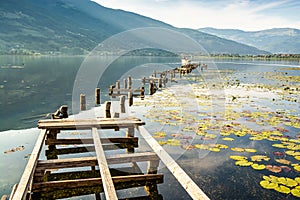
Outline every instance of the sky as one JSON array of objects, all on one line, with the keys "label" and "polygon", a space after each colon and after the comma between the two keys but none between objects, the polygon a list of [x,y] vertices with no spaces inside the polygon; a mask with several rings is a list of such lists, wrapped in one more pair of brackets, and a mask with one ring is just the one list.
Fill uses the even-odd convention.
[{"label": "sky", "polygon": [[295,28],[300,29],[300,0],[92,0],[103,6],[115,9],[120,9],[136,13],[165,22],[179,28],[191,28],[195,29],[207,27],[237,29],[248,31],[254,31],[275,28]]}]

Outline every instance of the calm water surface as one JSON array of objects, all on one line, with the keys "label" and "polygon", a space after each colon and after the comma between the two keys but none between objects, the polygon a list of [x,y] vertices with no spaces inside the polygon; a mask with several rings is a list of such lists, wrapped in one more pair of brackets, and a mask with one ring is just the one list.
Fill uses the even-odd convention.
[{"label": "calm water surface", "polygon": [[[35,127],[39,119],[44,118],[45,114],[55,111],[61,104],[68,104],[72,114],[72,103],[73,87],[77,72],[85,57],[28,57],[0,56],[0,131],[0,185],[0,195],[9,194],[13,185],[19,180],[27,161],[27,154],[30,154],[39,132]],[[199,150],[194,149],[179,156],[177,161],[206,193],[213,199],[294,199],[292,195],[283,195],[273,190],[265,190],[259,186],[262,174],[266,175],[273,174],[269,172],[257,172],[250,168],[235,167],[227,152],[218,154],[211,153],[203,158],[199,158]],[[135,80],[139,77],[152,75],[153,69],[166,69],[175,67],[179,65],[179,58],[126,57],[116,61],[105,71],[98,84],[101,89],[101,101],[109,100],[106,89],[117,80],[126,78],[129,73],[134,79],[134,87],[138,87],[140,80]],[[232,79],[236,78],[242,83],[252,84],[262,83],[276,85],[282,84],[265,78],[261,73],[279,71],[283,68],[299,66],[299,63],[293,62],[267,61],[231,60],[201,60],[209,65],[214,63],[220,70],[232,70],[227,76]],[[166,174],[164,183],[158,187],[164,199],[189,199],[187,195],[166,169],[162,167],[160,171]],[[262,149],[271,155],[273,151],[279,150],[272,147],[269,141],[251,143],[248,137],[239,140],[239,144],[245,146],[251,145],[257,149]],[[7,154],[3,151],[22,145],[26,147],[24,151]],[[286,71],[291,75],[300,75],[299,71]],[[300,131],[295,129],[290,131],[290,134],[296,134]],[[299,105],[293,104],[299,113]],[[272,106],[267,101],[261,104]],[[157,131],[149,126],[149,131]],[[289,176],[297,176],[294,171]],[[289,109],[289,102],[285,105]],[[93,199],[87,195],[86,199]],[[173,152],[176,152],[176,147],[174,147]]]}]

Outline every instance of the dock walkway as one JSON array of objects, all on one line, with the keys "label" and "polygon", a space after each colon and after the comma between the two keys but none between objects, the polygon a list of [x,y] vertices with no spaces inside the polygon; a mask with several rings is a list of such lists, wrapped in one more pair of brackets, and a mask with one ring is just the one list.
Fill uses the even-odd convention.
[{"label": "dock walkway", "polygon": [[[10,196],[11,200],[49,199],[66,198],[72,196],[90,194],[94,194],[96,199],[101,199],[100,193],[104,193],[106,199],[118,199],[117,190],[136,187],[144,187],[145,192],[145,196],[138,198],[149,199],[162,199],[162,195],[160,195],[157,188],[157,184],[163,183],[164,175],[158,173],[158,168],[161,161],[166,166],[182,186],[193,199],[209,199],[206,195],[185,172],[159,144],[143,126],[146,123],[135,117],[129,116],[118,118],[120,114],[116,114],[111,118],[110,110],[111,104],[116,102],[107,102],[102,108],[103,115],[99,115],[95,118],[76,118],[39,120],[38,127],[41,131],[20,181],[14,188]],[[131,91],[130,83],[122,91],[119,86],[110,88],[110,94],[117,97],[121,91],[128,92],[128,104],[132,106],[132,92],[139,92],[139,97],[144,98],[144,88],[135,91]],[[139,146],[139,138],[135,136],[137,130],[151,148],[151,151],[141,152],[135,152],[135,147]],[[64,138],[64,135],[69,135],[74,130],[89,132],[90,138]],[[182,67],[170,72],[172,79],[175,73],[190,73],[196,66],[194,65],[187,68]],[[126,112],[124,106],[124,97],[120,96],[120,113]],[[40,155],[45,143],[46,147],[46,159],[42,159]],[[162,80],[153,78],[153,80],[143,78],[143,82],[155,83]],[[113,133],[122,131],[126,134],[121,137],[117,136]],[[145,170],[139,163],[147,162],[147,166]],[[168,72],[161,72],[165,81]],[[104,131],[109,131],[109,137],[105,134]],[[115,151],[115,153],[107,153],[107,151]],[[80,106],[85,108],[85,104]],[[137,198],[130,197],[132,200]],[[125,163],[127,167],[123,167]]]}]

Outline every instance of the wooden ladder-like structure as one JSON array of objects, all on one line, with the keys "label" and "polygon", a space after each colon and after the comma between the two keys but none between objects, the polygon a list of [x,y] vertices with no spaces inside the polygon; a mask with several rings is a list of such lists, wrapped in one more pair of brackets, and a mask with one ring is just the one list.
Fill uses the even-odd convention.
[{"label": "wooden ladder-like structure", "polygon": [[[153,152],[134,153],[134,148],[138,143],[138,138],[134,136],[135,129],[145,124],[137,118],[130,117],[126,118],[120,118],[110,119],[106,118],[98,119],[80,119],[76,120],[72,119],[44,120],[39,120],[38,127],[42,129],[20,182],[13,193],[11,199],[15,200],[26,199],[36,199],[49,198],[50,193],[54,195],[50,198],[64,198],[69,196],[68,191],[79,189],[82,196],[82,190],[86,190],[86,194],[95,193],[96,199],[100,199],[100,192],[104,192],[106,199],[117,199],[116,189],[145,186],[145,190],[147,194],[146,198],[148,197],[160,199],[161,195],[158,194],[156,184],[163,183],[163,174],[157,174],[157,170],[159,163],[159,157]],[[56,136],[66,130],[90,130],[93,138],[81,139],[58,139]],[[77,178],[73,179],[64,177],[65,173],[51,173],[59,170],[69,168],[77,169],[81,167],[91,167],[89,174],[95,174],[91,177],[87,176],[88,173],[79,172],[81,175],[86,174],[86,178]],[[134,173],[129,173],[129,175],[123,175],[113,176],[109,165],[124,163],[131,163]],[[111,129],[115,130],[126,129],[126,137],[101,138],[98,131],[102,129]],[[87,157],[81,157],[57,159],[59,154],[87,152],[89,151],[95,151],[97,156]],[[104,152],[105,148],[110,149],[126,147],[127,153],[106,156]],[[49,146],[46,152],[48,160],[39,160],[39,156],[44,143]],[[148,161],[147,172],[143,174],[136,163]],[[72,148],[65,148],[57,149],[55,145],[72,145]],[[58,180],[54,180],[59,176],[63,177]],[[74,145],[81,145],[81,147],[74,147]],[[97,165],[100,170],[95,170]],[[92,144],[92,146],[84,146]],[[57,191],[65,191],[60,193]]]}]

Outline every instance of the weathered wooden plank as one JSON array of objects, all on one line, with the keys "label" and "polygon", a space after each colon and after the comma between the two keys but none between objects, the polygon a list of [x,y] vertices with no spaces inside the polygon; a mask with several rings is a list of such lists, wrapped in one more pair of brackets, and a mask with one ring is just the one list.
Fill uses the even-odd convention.
[{"label": "weathered wooden plank", "polygon": [[195,183],[185,172],[172,158],[159,144],[149,133],[144,127],[138,127],[138,129],[140,133],[149,145],[160,158],[161,160],[182,186],[193,199],[202,200],[206,200],[210,199],[208,197]]},{"label": "weathered wooden plank", "polygon": [[[69,158],[63,159],[43,160],[39,160],[38,163],[36,170],[38,171],[42,171],[48,169],[72,168],[79,167],[94,166],[98,165],[96,157],[82,157],[80,158]],[[113,155],[107,156],[107,160],[106,158],[108,164],[118,164],[125,163],[138,162],[151,161],[155,161],[159,160],[158,156],[153,152],[143,152],[145,153],[125,154]]]},{"label": "weathered wooden plank", "polygon": [[[114,120],[106,121],[98,119],[92,119],[90,120],[74,120],[66,121],[68,120],[62,121],[52,121],[54,122],[45,121],[47,122],[39,121],[38,126],[38,128],[49,129],[71,130],[80,129],[89,129],[92,127],[96,127],[100,129],[106,129],[125,128],[134,127],[138,126],[145,125],[145,122],[140,121],[136,120]],[[115,118],[113,119],[117,119],[119,118]]]},{"label": "weathered wooden plank", "polygon": [[[64,145],[81,144],[94,144],[93,139],[91,138],[73,139],[75,138],[66,138],[64,139],[47,139],[45,142],[46,145]],[[119,137],[117,138],[101,138],[101,142],[105,144],[106,143],[137,143],[138,141],[138,137],[128,138],[123,138]]]},{"label": "weathered wooden plank", "polygon": [[[68,154],[82,153],[89,152],[94,152],[95,150],[94,146],[83,146],[85,147],[80,147],[62,148],[56,148],[52,150],[46,150],[46,156],[53,154],[59,155]],[[116,143],[112,144],[109,144],[103,145],[104,150],[115,150],[127,148],[131,147],[138,147],[138,143],[131,143],[133,144],[127,143]]]},{"label": "weathered wooden plank", "polygon": [[[41,194],[41,199],[62,199],[71,197],[75,196],[79,196],[93,194],[98,194],[102,192],[103,192],[103,188],[99,187],[79,187],[81,188],[77,188],[65,190],[57,190],[44,193]],[[162,195],[157,195],[143,196],[137,197],[121,199],[124,200],[161,200],[163,199]],[[122,183],[117,185],[118,189],[125,189],[137,187],[144,185],[142,182],[134,182],[128,183],[127,181],[126,185]],[[152,181],[154,185],[156,181]],[[37,199],[39,198],[35,198],[33,199]]]},{"label": "weathered wooden plank", "polygon": [[94,141],[97,158],[103,185],[105,196],[107,199],[118,200],[116,192],[112,179],[108,166],[104,152],[98,132],[97,128],[92,127],[92,134]]},{"label": "weathered wooden plank", "polygon": [[12,199],[15,200],[21,200],[25,199],[28,191],[31,180],[32,180],[35,169],[35,168],[37,164],[41,149],[42,149],[43,143],[45,139],[47,131],[44,129],[42,130],[41,130],[40,134],[34,147],[32,152],[25,169],[17,188],[15,193],[14,194]]},{"label": "weathered wooden plank", "polygon": [[[56,189],[69,189],[83,187],[89,187],[98,186],[102,184],[103,184],[103,182],[102,178],[89,178],[87,179],[66,180],[58,181],[51,181],[39,183],[34,183],[32,187],[32,192],[43,192],[52,191]],[[136,175],[122,176],[118,176],[112,177],[113,183],[115,184],[119,184],[129,182],[152,181],[158,181],[155,183],[162,183],[163,181],[163,174],[145,174],[143,175]]]},{"label": "weathered wooden plank", "polygon": [[142,120],[138,118],[133,116],[129,116],[127,117],[115,119],[108,118],[86,119],[87,118],[83,119],[70,118],[56,119],[50,119],[40,120],[37,122],[42,123],[46,123],[61,122],[59,123],[68,122],[74,122],[81,121],[83,122],[88,121],[92,121],[90,120],[94,121],[96,120],[97,121],[104,121],[102,122],[109,121],[114,121],[112,122],[120,121],[129,120],[136,121],[140,121]]}]

